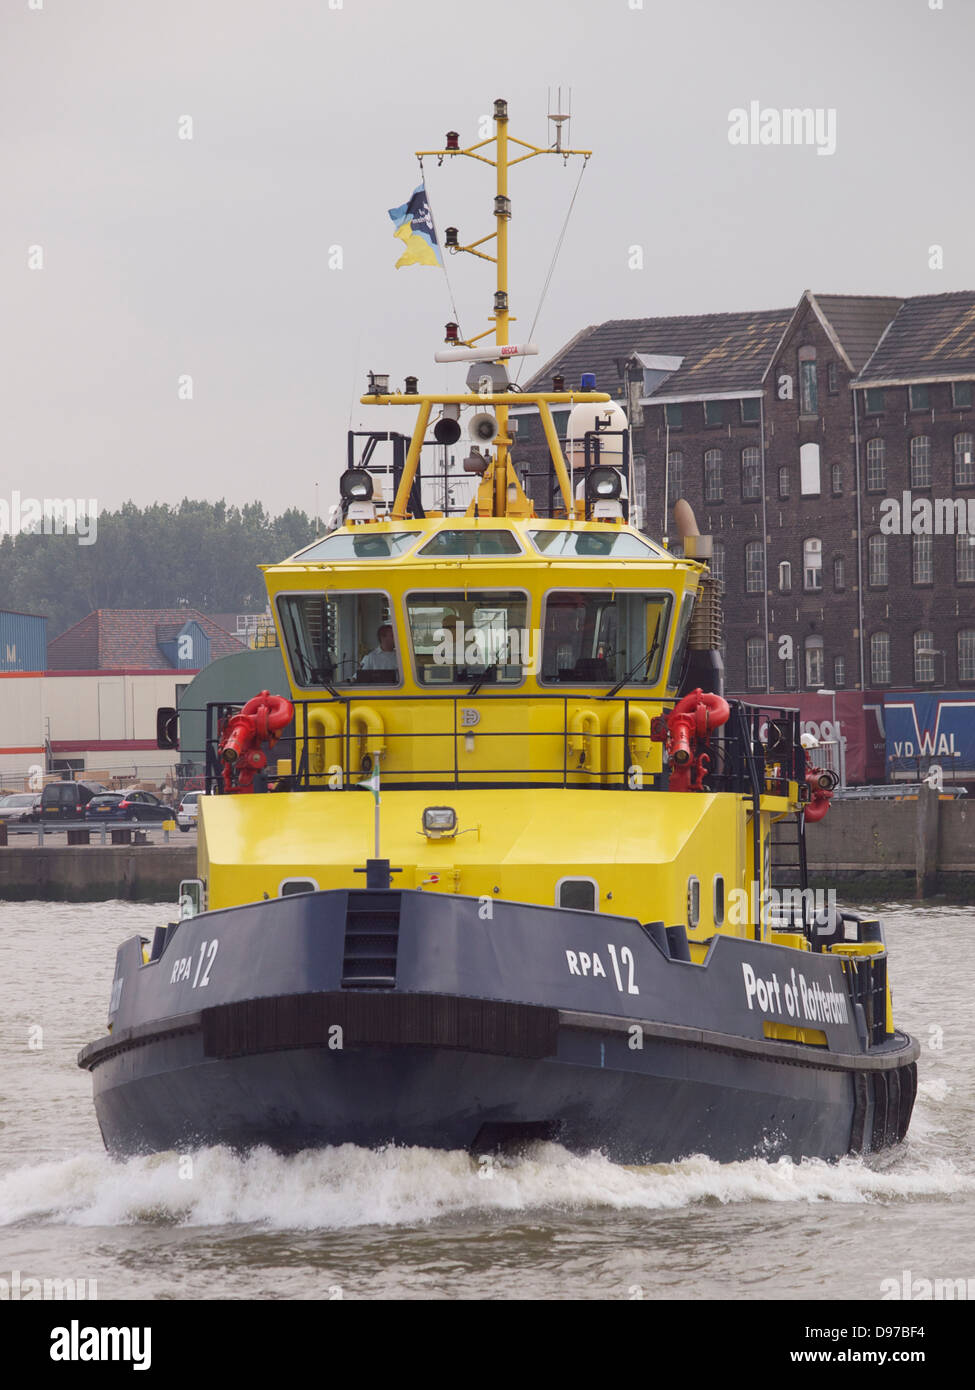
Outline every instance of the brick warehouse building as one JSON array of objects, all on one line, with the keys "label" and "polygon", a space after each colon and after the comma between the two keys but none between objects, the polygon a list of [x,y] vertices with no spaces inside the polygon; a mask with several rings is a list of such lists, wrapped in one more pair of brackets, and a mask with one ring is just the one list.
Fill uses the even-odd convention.
[{"label": "brick warehouse building", "polygon": [[[627,408],[632,434],[634,518],[645,532],[676,547],[669,518],[678,495],[690,501],[702,530],[715,536],[714,569],[725,585],[727,689],[742,692],[836,689],[963,689],[975,685],[975,548],[967,534],[891,534],[893,501],[925,499],[971,505],[975,532],[975,409],[975,292],[911,298],[817,295],[807,291],[794,309],[611,322],[584,329],[531,380],[539,388],[560,373],[570,385],[586,370]],[[542,447],[536,419],[521,417],[515,460],[533,467]]]}]

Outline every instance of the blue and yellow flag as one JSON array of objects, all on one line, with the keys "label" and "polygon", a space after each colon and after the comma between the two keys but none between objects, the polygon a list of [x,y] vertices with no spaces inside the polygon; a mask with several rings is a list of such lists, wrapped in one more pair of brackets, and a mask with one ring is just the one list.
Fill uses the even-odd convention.
[{"label": "blue and yellow flag", "polygon": [[396,225],[395,236],[404,242],[405,250],[396,263],[397,268],[414,264],[442,266],[432,215],[424,185],[420,184],[414,191],[408,202],[389,211],[389,215]]}]

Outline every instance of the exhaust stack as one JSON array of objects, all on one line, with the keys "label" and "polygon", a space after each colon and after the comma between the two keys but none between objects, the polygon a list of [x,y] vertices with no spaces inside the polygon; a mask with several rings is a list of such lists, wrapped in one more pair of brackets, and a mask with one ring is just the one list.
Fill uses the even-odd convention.
[{"label": "exhaust stack", "polygon": [[[724,668],[720,651],[723,627],[722,584],[708,571],[701,576],[691,619],[688,643],[689,652],[685,677],[680,688],[680,696],[698,687],[704,691],[720,695],[724,694]],[[685,499],[678,499],[673,514],[686,557],[709,564],[713,556],[713,538],[709,535],[700,535],[692,507]]]}]

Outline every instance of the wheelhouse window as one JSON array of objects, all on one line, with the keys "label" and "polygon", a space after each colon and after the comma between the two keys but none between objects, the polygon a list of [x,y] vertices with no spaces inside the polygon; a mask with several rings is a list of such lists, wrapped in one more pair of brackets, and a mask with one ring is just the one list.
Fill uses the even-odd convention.
[{"label": "wheelhouse window", "polygon": [[303,688],[366,684],[392,686],[400,684],[401,672],[395,627],[391,621],[389,597],[384,593],[331,591],[278,596],[277,604],[282,634],[296,685]]},{"label": "wheelhouse window", "polygon": [[529,533],[533,544],[540,553],[554,557],[576,557],[584,559],[623,558],[654,558],[666,553],[651,543],[629,532],[617,530],[612,533],[598,533],[582,530],[537,530]]},{"label": "wheelhouse window", "polygon": [[409,638],[417,681],[419,685],[445,685],[471,683],[518,685],[533,662],[532,637],[528,623],[528,598],[523,592],[467,589],[459,591],[421,591],[408,594],[406,602]]},{"label": "wheelhouse window", "polygon": [[592,591],[555,590],[546,595],[541,680],[547,684],[629,684],[654,685],[659,680],[663,656],[667,643],[672,594],[606,590]]},{"label": "wheelhouse window", "polygon": [[513,533],[505,529],[488,528],[484,529],[461,529],[440,531],[417,552],[424,558],[460,558],[502,556],[521,553],[521,547]]},{"label": "wheelhouse window", "polygon": [[376,533],[363,526],[352,533],[335,533],[315,542],[305,550],[297,552],[302,561],[319,560],[330,562],[334,560],[381,560],[395,558],[404,553],[414,544],[421,534],[418,530]]}]

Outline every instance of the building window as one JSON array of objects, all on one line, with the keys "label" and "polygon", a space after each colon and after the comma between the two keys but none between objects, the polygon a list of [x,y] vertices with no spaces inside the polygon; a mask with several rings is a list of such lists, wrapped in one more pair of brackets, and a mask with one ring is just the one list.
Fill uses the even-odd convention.
[{"label": "building window", "polygon": [[783,688],[786,690],[792,690],[796,689],[797,683],[797,670],[795,657],[783,659]]},{"label": "building window", "polygon": [[781,467],[778,472],[778,494],[781,499],[787,499],[790,495],[790,475],[788,467]]},{"label": "building window", "polygon": [[822,541],[818,538],[811,538],[804,541],[803,550],[803,586],[806,591],[818,591],[822,589]]},{"label": "building window", "polygon": [[806,639],[805,648],[806,684],[810,687],[820,686],[824,684],[824,662],[823,639],[817,635]]},{"label": "building window", "polygon": [[834,657],[833,664],[833,683],[836,688],[842,688],[846,686],[845,667],[845,657],[841,655]]},{"label": "building window", "polygon": [[818,415],[818,392],[817,369],[815,361],[804,361],[799,364],[800,390],[800,414],[805,415]]},{"label": "building window", "polygon": [[742,399],[741,404],[741,419],[743,423],[757,423],[760,419],[760,399],[756,397]]},{"label": "building window", "polygon": [[888,585],[887,536],[882,534],[874,534],[869,537],[868,544],[868,583],[875,587]]},{"label": "building window", "polygon": [[762,593],[765,588],[763,542],[753,541],[746,544],[745,549],[745,562],[746,592],[753,593]]},{"label": "building window", "polygon": [[917,535],[912,538],[912,582],[916,585],[927,585],[933,583],[933,537],[929,535]]},{"label": "building window", "polygon": [[975,455],[973,455],[973,437],[969,432],[954,436],[954,480],[955,486],[970,486],[975,484]]},{"label": "building window", "polygon": [[803,496],[819,495],[821,490],[820,457],[820,445],[813,443],[808,443],[801,446],[800,451],[800,491]]},{"label": "building window", "polygon": [[743,500],[754,500],[761,498],[761,460],[759,447],[748,447],[742,450],[741,466],[742,496]]},{"label": "building window", "polygon": [[724,585],[725,581],[725,543],[716,539],[713,543],[713,551],[710,563],[710,569],[713,577]]},{"label": "building window", "polygon": [[955,408],[970,408],[972,404],[972,384],[968,382],[957,382],[952,384],[952,403]]},{"label": "building window", "polygon": [[870,639],[870,656],[871,680],[874,685],[885,685],[890,683],[890,647],[889,634],[885,632],[873,633]]},{"label": "building window", "polygon": [[764,688],[766,681],[766,647],[763,637],[753,637],[746,640],[746,681],[748,688],[753,689]]},{"label": "building window", "polygon": [[838,369],[836,361],[832,360],[827,365],[828,393],[831,395],[837,395],[839,390],[838,381]]},{"label": "building window", "polygon": [[841,464],[834,464],[831,468],[831,490],[833,496],[840,496],[843,492],[843,470]]},{"label": "building window", "polygon": [[778,572],[778,583],[779,591],[785,593],[791,592],[792,584],[792,569],[790,561],[783,561],[779,563]]},{"label": "building window", "polygon": [[682,429],[682,406],[678,404],[669,404],[664,407],[665,411],[665,424],[671,429]]},{"label": "building window", "polygon": [[833,585],[835,590],[843,590],[845,587],[845,561],[843,555],[838,555],[833,557]]},{"label": "building window", "polygon": [[975,535],[967,534],[957,534],[956,539],[956,582],[961,583],[975,583]]},{"label": "building window", "polygon": [[883,413],[885,409],[885,391],[881,388],[871,388],[866,390],[866,399],[865,406],[867,414],[876,414]]},{"label": "building window", "polygon": [[706,400],[704,403],[704,423],[706,427],[717,426],[724,424],[724,401]]},{"label": "building window", "polygon": [[926,410],[930,408],[929,403],[929,389],[927,385],[917,385],[908,387],[909,405],[909,410]]},{"label": "building window", "polygon": [[975,629],[959,631],[957,638],[958,679],[968,681],[975,680]]},{"label": "building window", "polygon": [[884,491],[886,487],[885,446],[883,438],[873,438],[867,442],[866,453],[867,468],[866,473],[866,487],[868,491]]},{"label": "building window", "polygon": [[914,633],[914,684],[933,683],[935,676],[935,667],[934,658],[936,654],[933,649],[934,634],[928,630],[922,630]]},{"label": "building window", "polygon": [[914,436],[910,442],[910,484],[912,488],[928,487],[932,485],[930,436]]},{"label": "building window", "polygon": [[704,457],[704,501],[719,502],[723,499],[722,458],[721,450],[706,450]]},{"label": "building window", "polygon": [[668,454],[668,495],[671,503],[684,496],[683,481],[683,453],[679,451],[673,451]]}]

